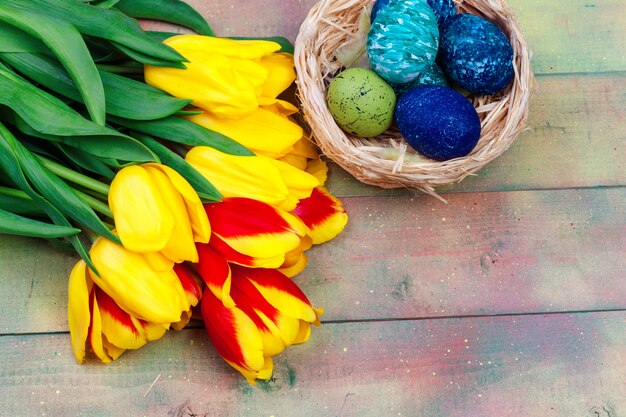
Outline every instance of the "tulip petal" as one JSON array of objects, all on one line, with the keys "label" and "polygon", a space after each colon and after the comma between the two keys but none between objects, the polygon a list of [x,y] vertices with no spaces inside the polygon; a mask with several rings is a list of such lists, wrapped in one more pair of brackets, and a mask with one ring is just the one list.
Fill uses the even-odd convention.
[{"label": "tulip petal", "polygon": [[321,159],[314,159],[309,161],[307,167],[306,172],[314,176],[318,179],[320,186],[323,186],[326,182],[328,175],[328,167],[325,161]]},{"label": "tulip petal", "polygon": [[258,330],[253,321],[237,307],[226,308],[220,300],[216,298],[210,290],[205,290],[202,302],[202,313],[208,335],[219,354],[232,366],[243,374],[252,385],[259,372],[265,369],[266,361],[263,355],[263,343]]},{"label": "tulip petal", "polygon": [[308,263],[308,256],[303,253],[298,258],[296,263],[293,263],[288,266],[284,265],[277,269],[279,271],[289,278],[293,277],[302,272],[306,267]]},{"label": "tulip petal", "polygon": [[[212,225],[214,235],[223,241],[234,250],[242,254],[257,258],[265,258],[284,257],[284,254],[298,247],[307,231],[305,226],[292,215],[256,200],[244,198],[226,198],[220,203],[206,204],[205,209]],[[282,260],[278,265],[282,264]]]},{"label": "tulip petal", "polygon": [[190,320],[192,316],[192,312],[193,311],[189,310],[187,311],[182,313],[182,315],[179,321],[175,323],[172,323],[171,326],[174,330],[179,331],[183,329],[188,323]]},{"label": "tulip petal", "polygon": [[178,277],[189,302],[193,306],[197,305],[202,295],[202,289],[200,285],[190,271],[185,267],[179,264],[174,266],[174,271]]},{"label": "tulip petal", "polygon": [[140,319],[157,323],[170,323],[179,321],[182,312],[188,310],[190,306],[179,279],[173,270],[163,271],[157,271],[153,270],[142,255],[127,250],[121,246],[103,238],[99,238],[94,243],[90,251],[91,258],[100,275],[91,274],[94,283],[115,300],[122,309]]},{"label": "tulip petal", "polygon": [[294,67],[293,55],[285,53],[272,53],[261,58],[261,63],[268,71],[268,75],[267,79],[263,85],[261,94],[263,97],[276,98],[294,82],[296,78]]},{"label": "tulip petal", "polygon": [[209,245],[203,244],[198,244],[199,261],[197,265],[197,269],[199,274],[207,285],[208,289],[223,303],[227,309],[236,305],[230,295],[231,283],[231,272],[229,264],[223,256]]},{"label": "tulip petal", "polygon": [[298,199],[309,197],[314,188],[319,186],[319,180],[314,176],[304,171],[302,171],[284,162],[275,160],[271,160],[272,164],[278,169],[282,176],[290,194]]},{"label": "tulip petal", "polygon": [[261,156],[240,156],[228,155],[208,147],[194,147],[187,154],[185,160],[189,163],[204,176],[221,192],[224,197],[247,197],[273,205],[278,205],[284,202],[289,196],[289,192],[281,174],[277,168],[270,163],[271,159]]},{"label": "tulip petal", "polygon": [[318,322],[319,318],[316,311],[300,288],[291,280],[283,274],[278,271],[271,269],[255,269],[233,266],[233,271],[244,276],[254,284],[254,285],[268,302],[287,316],[313,323]]},{"label": "tulip petal", "polygon": [[146,339],[141,325],[138,320],[133,317],[120,308],[113,299],[100,289],[96,287],[95,292],[101,319],[102,332],[110,343],[122,349],[137,349],[146,344]]},{"label": "tulip petal", "polygon": [[278,159],[280,161],[288,164],[300,170],[304,171],[306,168],[308,163],[308,159],[303,156],[295,155],[294,153],[290,153]]},{"label": "tulip petal", "polygon": [[102,323],[98,303],[94,293],[92,293],[92,312],[91,310],[92,318],[91,325],[89,331],[89,338],[91,349],[96,356],[104,363],[109,363],[113,360],[108,354],[103,344]]},{"label": "tulip petal", "polygon": [[158,168],[153,164],[145,164],[143,167],[149,174],[153,182],[157,187],[167,207],[174,219],[174,225],[171,236],[166,245],[161,251],[168,258],[177,263],[186,261],[197,262],[197,252],[195,246],[190,222],[185,203],[182,196],[172,183],[169,177],[163,172],[162,168]]},{"label": "tulip petal", "polygon": [[263,108],[259,108],[244,117],[239,119],[224,119],[206,111],[200,114],[186,117],[190,121],[229,137],[255,153],[274,158],[283,156],[292,150],[294,144],[302,138],[303,132],[301,127],[284,116],[274,113]]},{"label": "tulip petal", "polygon": [[121,348],[114,345],[110,342],[107,340],[106,336],[103,335],[102,339],[102,343],[104,348],[109,356],[110,356],[112,360],[117,360],[126,349]]},{"label": "tulip petal", "polygon": [[293,154],[305,157],[309,159],[319,159],[319,153],[316,147],[313,143],[308,136],[305,135],[302,139],[295,143],[294,146]]},{"label": "tulip petal", "polygon": [[[278,115],[285,116],[290,116],[298,112],[298,107],[291,103],[285,100],[275,99],[271,99],[260,97],[259,101],[261,107],[265,109]],[[291,118],[288,119],[295,123],[297,123]]]},{"label": "tulip petal", "polygon": [[92,280],[87,274],[86,263],[80,259],[76,264],[71,271],[68,284],[68,323],[70,332],[72,349],[76,359],[79,364],[83,362],[86,350],[85,346],[88,336],[91,316],[90,311],[90,293],[92,292],[93,284]]},{"label": "tulip petal", "polygon": [[208,243],[211,231],[209,222],[203,207],[202,201],[194,189],[185,178],[173,169],[165,165],[159,164],[145,164],[158,169],[168,177],[171,183],[181,196],[184,202],[191,225],[195,242]]},{"label": "tulip petal", "polygon": [[175,262],[168,258],[161,252],[151,252],[149,253],[144,253],[142,254],[147,263],[149,264],[150,268],[156,271],[166,271],[170,270],[175,266]]},{"label": "tulip petal", "polygon": [[256,268],[276,268],[283,264],[286,256],[282,253],[277,254],[274,256],[264,258],[251,256],[243,254],[235,250],[223,240],[214,234],[211,239],[210,244],[223,258],[223,259],[229,263]]},{"label": "tulip petal", "polygon": [[348,216],[341,202],[322,187],[315,188],[309,198],[302,199],[292,213],[301,219],[306,226],[310,229],[310,234],[314,244],[319,244],[330,240],[337,236],[345,227],[348,220]]},{"label": "tulip petal", "polygon": [[214,53],[246,59],[255,59],[279,51],[282,47],[277,43],[272,41],[260,40],[235,40],[224,38],[205,36],[193,34],[184,34],[168,38],[164,43],[177,50],[180,48],[191,49],[208,53]]},{"label": "tulip petal", "polygon": [[260,292],[240,271],[247,269],[245,268],[237,268],[233,273],[233,283],[232,294],[238,308],[251,318],[259,330],[263,341],[264,356],[272,356],[280,353],[288,346],[292,344],[299,331],[299,320],[285,315],[266,300]]},{"label": "tulip petal", "polygon": [[108,198],[110,208],[113,214],[118,235],[124,246],[133,252],[156,252],[165,248],[171,237],[175,224],[175,218],[169,209],[158,188],[148,172],[140,166],[129,166],[120,170],[112,181]]},{"label": "tulip petal", "polygon": [[139,320],[146,338],[148,342],[157,340],[161,338],[165,333],[168,330],[169,326],[165,324],[160,324],[147,322],[143,320]]}]

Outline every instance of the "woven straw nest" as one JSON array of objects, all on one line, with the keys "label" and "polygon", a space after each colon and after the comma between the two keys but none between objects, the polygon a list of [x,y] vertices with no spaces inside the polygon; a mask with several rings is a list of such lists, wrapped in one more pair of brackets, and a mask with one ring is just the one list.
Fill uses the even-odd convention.
[{"label": "woven straw nest", "polygon": [[481,119],[482,131],[478,145],[468,156],[441,162],[432,160],[420,155],[410,147],[394,127],[378,137],[365,139],[350,135],[337,126],[326,104],[326,90],[332,78],[344,68],[335,55],[338,49],[358,37],[358,23],[360,12],[371,5],[372,0],[322,0],[311,9],[301,27],[295,45],[295,63],[298,76],[298,90],[306,122],[310,126],[313,138],[324,154],[362,182],[385,188],[396,188],[403,187],[421,190],[437,197],[435,187],[455,183],[474,173],[507,150],[525,125],[534,78],[530,66],[530,54],[520,29],[507,4],[501,0],[456,0],[458,13],[469,13],[483,17],[497,25],[508,36],[514,51],[515,78],[504,91],[494,96],[469,96]]}]

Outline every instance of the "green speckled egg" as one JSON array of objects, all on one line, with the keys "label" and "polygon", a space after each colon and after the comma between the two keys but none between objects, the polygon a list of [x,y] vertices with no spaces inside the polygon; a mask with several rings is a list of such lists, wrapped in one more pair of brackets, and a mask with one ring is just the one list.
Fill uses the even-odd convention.
[{"label": "green speckled egg", "polygon": [[393,120],[394,109],[396,102],[396,96],[390,85],[373,71],[362,68],[351,68],[342,72],[333,79],[328,87],[327,100],[329,109],[337,124],[345,131],[360,137],[371,137],[379,135],[389,128]]}]

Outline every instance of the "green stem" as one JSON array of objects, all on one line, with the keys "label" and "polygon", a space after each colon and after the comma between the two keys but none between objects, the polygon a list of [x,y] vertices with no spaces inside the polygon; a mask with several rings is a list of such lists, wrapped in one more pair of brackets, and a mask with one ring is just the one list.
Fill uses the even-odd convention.
[{"label": "green stem", "polygon": [[24,192],[22,190],[16,189],[0,186],[0,194],[10,196],[27,200],[31,200],[31,198]]},{"label": "green stem", "polygon": [[48,159],[40,155],[37,155],[41,163],[56,175],[69,181],[102,194],[103,196],[107,196],[110,188],[109,185],[85,175],[79,173],[73,170]]},{"label": "green stem", "polygon": [[74,189],[75,193],[86,203],[93,209],[98,212],[111,219],[113,219],[113,215],[108,205],[97,199],[81,191]]}]

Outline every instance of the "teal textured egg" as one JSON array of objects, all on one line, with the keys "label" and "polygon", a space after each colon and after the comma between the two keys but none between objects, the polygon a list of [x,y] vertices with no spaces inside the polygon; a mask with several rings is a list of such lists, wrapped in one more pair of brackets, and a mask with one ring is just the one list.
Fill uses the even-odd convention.
[{"label": "teal textured egg", "polygon": [[433,65],[438,52],[439,32],[434,12],[425,0],[406,0],[402,1],[392,1],[378,12],[368,35],[367,48],[368,56],[373,70],[390,83],[406,83],[414,81],[423,71]]},{"label": "teal textured egg", "polygon": [[357,136],[364,137],[371,137],[379,135],[389,128],[393,120],[393,114],[396,102],[396,97],[392,88],[380,77],[373,71],[362,68],[351,68],[342,72],[333,79],[328,87],[327,100],[330,112],[338,125],[344,130]]},{"label": "teal textured egg", "polygon": [[390,84],[394,90],[398,99],[404,94],[410,90],[422,86],[434,85],[441,86],[449,86],[448,82],[441,68],[435,64],[421,72],[415,80],[409,83],[397,84]]}]

